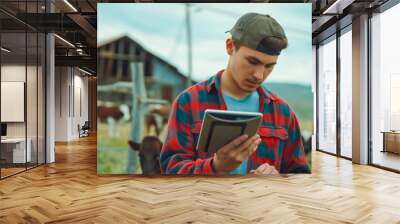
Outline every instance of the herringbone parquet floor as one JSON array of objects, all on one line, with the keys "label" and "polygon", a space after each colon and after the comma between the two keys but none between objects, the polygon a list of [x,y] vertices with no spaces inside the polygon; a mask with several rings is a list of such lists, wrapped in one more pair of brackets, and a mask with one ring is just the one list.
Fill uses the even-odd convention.
[{"label": "herringbone parquet floor", "polygon": [[400,175],[367,166],[352,165],[350,161],[336,158],[316,151],[313,155],[313,175],[228,177],[170,177],[160,178],[121,176],[112,176],[100,177],[96,175],[96,137],[90,137],[68,144],[58,144],[56,150],[56,163],[40,167],[0,181],[0,223],[210,223],[380,223],[400,223]]}]

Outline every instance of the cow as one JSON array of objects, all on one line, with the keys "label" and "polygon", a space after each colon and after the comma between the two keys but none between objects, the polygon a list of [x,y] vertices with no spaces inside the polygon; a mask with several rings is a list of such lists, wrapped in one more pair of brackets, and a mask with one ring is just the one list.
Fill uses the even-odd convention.
[{"label": "cow", "polygon": [[119,107],[113,106],[109,106],[99,105],[98,108],[98,119],[102,122],[107,122],[108,136],[113,137],[115,137],[119,136],[119,131],[118,125],[124,116],[123,110],[122,112]]},{"label": "cow", "polygon": [[158,175],[161,173],[160,170],[159,158],[161,149],[163,144],[162,143],[157,136],[147,136],[143,138],[142,143],[138,143],[131,140],[127,141],[131,149],[139,152],[140,162],[141,167],[143,176],[144,175]]},{"label": "cow", "polygon": [[167,124],[170,111],[170,107],[167,105],[159,105],[156,107],[152,108],[146,116],[145,118],[146,128],[150,130],[150,127],[154,127],[155,131],[155,135],[160,136],[161,133],[165,125]]},{"label": "cow", "polygon": [[112,118],[115,120],[120,120],[124,115],[123,113],[118,107],[114,106],[107,106],[99,105],[98,108],[98,118],[99,118],[101,122],[106,122],[107,118]]}]

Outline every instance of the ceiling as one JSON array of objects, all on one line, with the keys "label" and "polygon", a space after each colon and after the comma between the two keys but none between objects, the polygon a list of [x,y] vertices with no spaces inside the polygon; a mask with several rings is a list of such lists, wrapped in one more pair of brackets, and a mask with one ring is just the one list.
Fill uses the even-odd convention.
[{"label": "ceiling", "polygon": [[[138,0],[134,1],[124,0],[119,1],[111,0],[47,0],[48,3],[46,7],[45,0],[0,0],[0,23],[3,34],[3,46],[10,48],[15,49],[15,54],[23,54],[25,41],[24,34],[26,29],[29,32],[55,32],[60,38],[55,38],[56,51],[56,65],[67,65],[84,67],[96,73],[97,43],[96,44],[97,13],[97,3],[134,2],[176,2],[178,1],[155,0]],[[356,16],[361,13],[378,7],[389,0],[288,0],[284,1],[280,0],[254,0],[250,2],[291,3],[312,3],[312,32],[313,42],[315,43],[336,31],[337,21],[341,20],[341,26],[346,26],[346,18],[351,24],[351,17]],[[35,50],[30,48],[34,46],[34,43],[28,45],[28,53]],[[228,0],[221,0],[217,2],[233,2]],[[199,0],[196,2],[203,2],[205,1]],[[240,2],[248,2],[250,1],[237,1]],[[63,39],[70,43],[67,43],[61,39]]]},{"label": "ceiling", "polygon": [[[78,66],[92,73],[96,73],[97,44],[96,41],[97,16],[96,8],[98,0],[48,0],[46,6],[46,1],[28,0],[0,0],[0,24],[2,32],[2,45],[13,50],[7,56],[7,60],[12,61],[20,61],[24,59],[26,54],[28,59],[34,57],[36,51],[38,50],[35,37],[37,33],[52,32],[58,35],[55,38],[55,43],[56,65],[63,65]],[[26,49],[25,31],[28,33],[27,38],[28,44]],[[39,48],[44,47],[39,44]]]}]

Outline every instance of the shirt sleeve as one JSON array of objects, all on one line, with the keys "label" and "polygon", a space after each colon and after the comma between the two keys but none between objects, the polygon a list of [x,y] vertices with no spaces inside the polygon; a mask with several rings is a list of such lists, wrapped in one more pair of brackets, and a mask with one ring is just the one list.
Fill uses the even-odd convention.
[{"label": "shirt sleeve", "polygon": [[305,153],[298,120],[294,112],[291,112],[289,125],[288,132],[288,139],[285,144],[282,160],[281,162],[280,173],[310,173],[311,171],[307,161],[307,158]]},{"label": "shirt sleeve", "polygon": [[190,110],[189,97],[188,95],[181,95],[172,103],[172,109],[168,123],[168,132],[160,154],[160,165],[162,174],[199,174],[210,175],[215,173],[212,167],[212,158],[203,159],[197,158],[194,146],[194,141],[191,129],[192,118]]}]

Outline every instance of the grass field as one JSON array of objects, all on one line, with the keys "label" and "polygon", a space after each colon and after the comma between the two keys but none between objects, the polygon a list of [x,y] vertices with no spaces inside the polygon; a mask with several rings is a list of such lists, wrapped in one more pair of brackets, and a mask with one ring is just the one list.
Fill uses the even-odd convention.
[{"label": "grass field", "polygon": [[[100,174],[123,174],[127,172],[128,161],[129,153],[129,147],[127,143],[130,138],[130,127],[131,123],[129,122],[117,124],[116,128],[118,130],[114,137],[108,135],[107,123],[99,123],[98,127],[97,160],[97,172]],[[136,168],[134,172],[137,173],[137,172],[141,173],[139,166],[139,164],[135,164]]]}]

